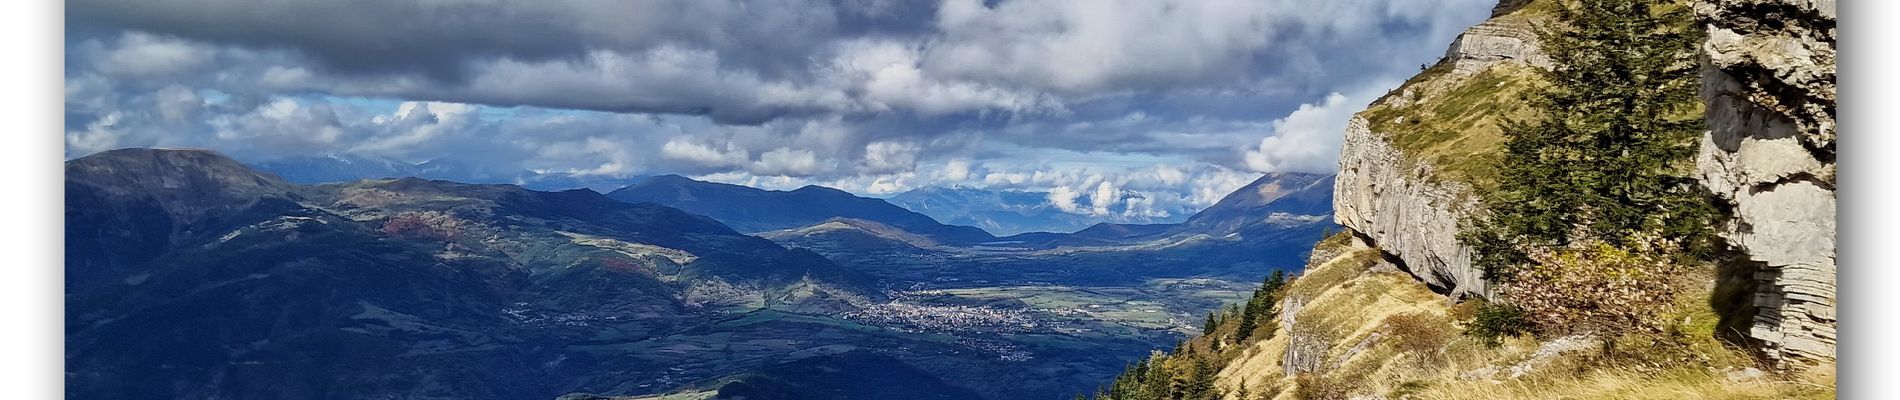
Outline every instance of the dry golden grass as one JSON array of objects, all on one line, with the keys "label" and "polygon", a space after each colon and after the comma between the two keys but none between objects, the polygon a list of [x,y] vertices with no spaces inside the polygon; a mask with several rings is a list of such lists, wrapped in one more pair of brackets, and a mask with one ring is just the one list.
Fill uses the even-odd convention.
[{"label": "dry golden grass", "polygon": [[1755,380],[1729,380],[1725,373],[1698,367],[1653,371],[1613,368],[1592,370],[1581,374],[1539,374],[1525,379],[1507,380],[1496,383],[1485,381],[1446,381],[1429,387],[1415,395],[1415,399],[1513,400],[1520,399],[1625,399],[1629,400],[1722,399],[1831,399],[1835,397],[1833,366],[1823,366],[1792,377],[1766,377]]},{"label": "dry golden grass", "polygon": [[[1834,397],[1832,366],[1822,366],[1797,375],[1730,381],[1727,372],[1755,366],[1755,359],[1714,339],[1717,314],[1707,306],[1708,289],[1689,291],[1678,298],[1669,318],[1680,323],[1673,328],[1672,347],[1652,351],[1643,341],[1619,341],[1626,354],[1613,361],[1600,361],[1595,350],[1558,355],[1517,379],[1503,371],[1491,378],[1466,378],[1468,372],[1489,367],[1505,370],[1531,357],[1542,343],[1534,337],[1506,338],[1498,347],[1487,347],[1475,339],[1459,335],[1458,320],[1470,317],[1457,312],[1445,298],[1429,291],[1424,285],[1403,274],[1371,271],[1377,248],[1346,252],[1311,267],[1290,290],[1306,303],[1296,320],[1334,333],[1324,373],[1306,378],[1306,383],[1328,387],[1301,391],[1297,379],[1284,376],[1282,364],[1288,337],[1284,332],[1240,351],[1241,355],[1222,369],[1217,385],[1234,394],[1243,382],[1254,397],[1284,400],[1298,400],[1302,394],[1331,398],[1342,387],[1352,396],[1378,396],[1390,399],[1815,399]],[[1340,362],[1347,351],[1376,331],[1386,338]],[[1708,270],[1697,270],[1688,278],[1703,281],[1713,280]],[[1443,344],[1428,350],[1418,343],[1443,340]],[[1415,326],[1429,322],[1443,325],[1438,327]],[[1406,335],[1423,337],[1409,343]]]},{"label": "dry golden grass", "polygon": [[1525,119],[1534,116],[1528,105],[1520,97],[1542,81],[1533,67],[1508,63],[1496,65],[1474,74],[1462,74],[1450,71],[1450,64],[1441,64],[1423,72],[1393,92],[1395,96],[1411,93],[1404,101],[1379,101],[1358,115],[1366,120],[1374,132],[1382,135],[1411,162],[1424,162],[1434,167],[1434,179],[1446,179],[1479,186],[1491,180],[1489,167],[1502,152],[1503,135],[1502,124],[1509,119]]}]

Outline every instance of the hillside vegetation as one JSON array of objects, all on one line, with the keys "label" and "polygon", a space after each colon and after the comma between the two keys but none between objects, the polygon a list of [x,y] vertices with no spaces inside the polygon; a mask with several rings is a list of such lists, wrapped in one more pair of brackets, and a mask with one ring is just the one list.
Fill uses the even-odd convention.
[{"label": "hillside vegetation", "polygon": [[[1715,339],[1718,317],[1706,303],[1711,285],[1688,291],[1663,307],[1671,324],[1666,335],[1624,340],[1624,346],[1635,346],[1638,340],[1667,340],[1675,351],[1626,351],[1603,353],[1600,339],[1589,334],[1546,338],[1524,335],[1489,338],[1479,334],[1502,307],[1475,301],[1453,304],[1378,256],[1378,250],[1344,232],[1319,243],[1306,272],[1280,289],[1257,294],[1271,300],[1270,309],[1255,316],[1253,329],[1243,340],[1242,327],[1249,324],[1243,312],[1225,311],[1216,316],[1216,326],[1205,335],[1180,343],[1171,353],[1158,353],[1132,366],[1112,383],[1086,398],[1126,400],[1145,399],[1270,399],[1293,400],[1368,398],[1408,399],[1833,399],[1833,368],[1817,368],[1786,376],[1768,373],[1746,351]],[[1707,271],[1696,271],[1693,280],[1713,282]]]},{"label": "hillside vegetation", "polygon": [[1534,32],[1537,51],[1502,50],[1477,56],[1541,52],[1537,61],[1468,64],[1451,58],[1429,67],[1358,115],[1408,162],[1432,165],[1430,180],[1451,180],[1471,188],[1478,205],[1457,228],[1491,292],[1450,297],[1419,281],[1436,272],[1413,270],[1371,236],[1350,229],[1318,243],[1303,273],[1286,285],[1264,284],[1252,302],[1210,316],[1204,334],[1130,366],[1121,376],[1085,399],[1750,399],[1834,398],[1833,363],[1788,369],[1763,358],[1758,344],[1739,339],[1735,321],[1748,290],[1716,267],[1725,258],[1714,225],[1726,217],[1695,176],[1696,141],[1704,130],[1698,98],[1697,45],[1704,40],[1686,5],[1667,1],[1582,0],[1505,2],[1496,18],[1470,31],[1500,37],[1513,28]]}]

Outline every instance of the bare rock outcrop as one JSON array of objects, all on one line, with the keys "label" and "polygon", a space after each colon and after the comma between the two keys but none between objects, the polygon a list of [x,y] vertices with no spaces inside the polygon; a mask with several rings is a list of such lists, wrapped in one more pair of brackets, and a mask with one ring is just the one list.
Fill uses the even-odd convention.
[{"label": "bare rock outcrop", "polygon": [[1456,238],[1460,221],[1476,206],[1465,187],[1460,184],[1432,179],[1432,167],[1424,163],[1407,161],[1404,155],[1381,135],[1371,130],[1364,118],[1354,117],[1349,123],[1344,137],[1334,198],[1335,220],[1374,243],[1385,252],[1399,259],[1408,272],[1437,290],[1458,295],[1490,295],[1482,271],[1472,266],[1472,251]]},{"label": "bare rock outcrop", "polygon": [[1454,70],[1464,73],[1475,73],[1497,62],[1516,61],[1543,68],[1550,68],[1550,60],[1540,49],[1535,32],[1527,22],[1508,18],[1493,18],[1468,29],[1455,39],[1447,51],[1445,58],[1453,64]]},{"label": "bare rock outcrop", "polygon": [[1831,0],[1703,0],[1695,9],[1708,30],[1701,95],[1707,106],[1708,133],[1703,139],[1697,167],[1705,185],[1734,209],[1734,218],[1725,225],[1722,235],[1754,264],[1757,293],[1753,300],[1757,311],[1747,335],[1762,342],[1769,356],[1788,365],[1835,359],[1835,211],[1835,2]]},{"label": "bare rock outcrop", "polygon": [[[1490,296],[1490,285],[1484,281],[1482,271],[1472,265],[1472,250],[1457,239],[1461,221],[1477,207],[1468,183],[1443,177],[1432,164],[1392,144],[1394,135],[1417,135],[1425,132],[1379,132],[1363,112],[1350,121],[1345,131],[1334,195],[1335,220],[1373,243],[1417,278],[1438,290],[1459,298],[1468,295]],[[1521,10],[1529,1],[1505,0],[1494,9],[1492,18],[1466,30],[1449,47],[1443,62],[1450,64],[1453,74],[1428,78],[1457,82],[1501,64],[1523,64],[1547,69],[1551,62],[1540,49],[1533,26],[1537,18]],[[1404,107],[1418,95],[1410,83],[1399,95],[1385,97],[1371,107]],[[1388,124],[1398,130],[1407,129],[1407,124]],[[1441,84],[1423,83],[1419,86],[1445,86]]]}]

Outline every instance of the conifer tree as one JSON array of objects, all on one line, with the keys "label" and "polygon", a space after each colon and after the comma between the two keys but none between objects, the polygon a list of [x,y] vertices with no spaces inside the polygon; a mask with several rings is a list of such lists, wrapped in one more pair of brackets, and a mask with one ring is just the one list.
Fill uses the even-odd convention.
[{"label": "conifer tree", "polygon": [[1702,121],[1694,115],[1697,74],[1695,56],[1701,33],[1684,7],[1650,0],[1579,0],[1559,6],[1557,24],[1540,32],[1540,40],[1554,67],[1542,74],[1548,83],[1525,98],[1541,115],[1532,122],[1512,121],[1502,127],[1506,138],[1497,187],[1482,199],[1489,217],[1473,221],[1461,239],[1474,248],[1478,264],[1494,279],[1509,280],[1513,268],[1529,263],[1525,248],[1563,246],[1583,236],[1626,247],[1640,233],[1654,233],[1677,241],[1686,255],[1699,255],[1712,245],[1709,223],[1718,212],[1690,172]]},{"label": "conifer tree", "polygon": [[1248,302],[1237,324],[1236,343],[1243,343],[1251,337],[1252,331],[1257,328],[1257,320],[1262,312],[1260,308],[1265,307],[1257,296]]},{"label": "conifer tree", "polygon": [[1242,342],[1250,338],[1262,319],[1267,318],[1275,300],[1273,294],[1279,290],[1285,283],[1285,275],[1283,271],[1275,270],[1264,279],[1260,288],[1255,291],[1243,311],[1238,324],[1238,332],[1236,336],[1236,342]]}]

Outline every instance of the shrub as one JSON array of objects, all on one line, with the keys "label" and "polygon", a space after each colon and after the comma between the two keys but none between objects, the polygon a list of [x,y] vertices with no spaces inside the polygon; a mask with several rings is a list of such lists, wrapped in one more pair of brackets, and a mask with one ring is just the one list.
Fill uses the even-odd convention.
[{"label": "shrub", "polygon": [[1392,337],[1391,342],[1397,351],[1423,356],[1434,354],[1449,342],[1451,333],[1445,321],[1431,315],[1422,313],[1408,313],[1390,316],[1385,320],[1385,324]]},{"label": "shrub", "polygon": [[1295,376],[1295,382],[1296,386],[1293,393],[1294,398],[1300,400],[1344,400],[1349,398],[1350,385],[1312,373],[1301,373]]},{"label": "shrub", "polygon": [[1476,304],[1471,321],[1464,326],[1464,334],[1478,339],[1487,346],[1496,347],[1503,336],[1516,337],[1529,332],[1531,327],[1526,319],[1524,310],[1515,306],[1490,302],[1482,300],[1475,300],[1471,302]]},{"label": "shrub", "polygon": [[1649,235],[1632,239],[1633,248],[1616,247],[1606,242],[1586,239],[1562,248],[1552,249],[1533,249],[1526,254],[1534,261],[1521,269],[1516,277],[1502,285],[1504,296],[1511,304],[1524,310],[1522,318],[1538,331],[1547,333],[1596,332],[1611,337],[1633,334],[1660,335],[1670,323],[1662,318],[1675,308],[1675,301],[1686,286],[1684,279],[1690,269],[1676,260],[1671,250],[1677,248],[1674,243]]}]

